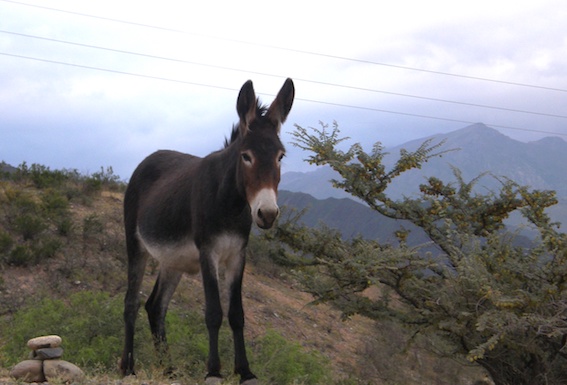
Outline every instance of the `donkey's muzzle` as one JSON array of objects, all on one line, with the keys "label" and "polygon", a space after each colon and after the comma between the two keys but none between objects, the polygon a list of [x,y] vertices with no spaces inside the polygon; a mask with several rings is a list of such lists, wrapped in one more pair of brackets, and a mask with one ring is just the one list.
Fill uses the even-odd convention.
[{"label": "donkey's muzzle", "polygon": [[258,209],[256,222],[259,227],[263,229],[270,229],[279,215],[279,210],[276,206],[276,210],[270,209],[272,210],[262,209]]},{"label": "donkey's muzzle", "polygon": [[279,214],[279,209],[277,203],[277,196],[275,190],[271,188],[264,188],[259,191],[250,202],[251,213],[254,221],[259,228],[264,229],[268,229],[272,227]]}]

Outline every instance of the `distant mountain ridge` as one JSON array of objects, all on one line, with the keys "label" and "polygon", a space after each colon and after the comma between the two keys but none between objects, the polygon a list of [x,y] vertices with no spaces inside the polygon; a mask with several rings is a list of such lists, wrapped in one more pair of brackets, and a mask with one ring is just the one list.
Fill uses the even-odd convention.
[{"label": "distant mountain ridge", "polygon": [[[387,191],[392,197],[398,198],[417,194],[419,184],[423,184],[428,177],[434,176],[445,182],[455,182],[452,166],[460,170],[465,181],[469,181],[483,173],[489,173],[497,178],[489,175],[482,177],[477,184],[477,191],[484,194],[490,191],[498,191],[500,186],[499,178],[508,178],[522,185],[527,185],[534,189],[547,189],[556,191],[560,203],[549,210],[552,219],[567,226],[567,142],[557,137],[547,137],[537,141],[525,143],[512,139],[481,123],[477,123],[459,130],[444,134],[439,134],[411,141],[389,149],[384,161],[387,167],[392,166],[398,158],[400,149],[415,150],[425,141],[431,139],[431,145],[446,140],[441,150],[459,149],[432,159],[419,170],[412,170],[397,178]],[[357,234],[369,238],[389,238],[393,230],[400,227],[400,223],[381,217],[374,213],[367,207],[359,203],[342,199],[353,197],[343,191],[332,187],[330,180],[337,177],[336,173],[327,166],[307,173],[295,172],[283,173],[280,185],[280,202],[293,207],[310,207],[310,213],[305,221],[306,225],[313,226],[320,222],[325,222],[328,226],[338,229],[347,237]],[[294,195],[281,190],[297,193],[308,194],[312,197]]]},{"label": "distant mountain ridge", "polygon": [[363,204],[347,198],[328,198],[321,200],[315,198],[308,194],[283,190],[279,192],[278,204],[285,209],[283,216],[286,216],[285,210],[306,210],[300,221],[304,226],[315,228],[323,224],[330,228],[338,230],[345,239],[361,236],[363,238],[377,240],[385,244],[398,244],[394,232],[402,228],[410,231],[407,241],[409,245],[421,245],[429,241],[424,231],[408,221],[397,220],[386,217],[372,210]]},{"label": "distant mountain ridge", "polygon": [[[403,194],[410,186],[416,186],[423,181],[425,176],[435,176],[444,181],[454,180],[451,164],[456,167],[462,172],[464,180],[468,181],[485,172],[489,172],[498,177],[506,177],[522,185],[527,185],[537,189],[549,189],[557,191],[558,197],[567,197],[567,142],[558,137],[548,137],[537,141],[525,143],[512,139],[481,123],[477,123],[459,130],[445,134],[439,134],[426,138],[415,140],[388,150],[391,154],[387,161],[392,165],[401,148],[409,150],[414,150],[426,140],[432,139],[435,144],[445,139],[444,149],[459,149],[445,154],[441,157],[432,159],[419,170],[413,170],[402,176],[393,184],[393,194]],[[498,187],[498,182],[492,178],[483,178],[480,184],[491,189]]]},{"label": "distant mountain ridge", "polygon": [[[555,190],[560,198],[567,197],[567,142],[558,137],[547,137],[537,141],[526,143],[514,140],[481,123],[478,123],[449,133],[434,135],[411,141],[395,147],[386,149],[388,153],[384,162],[387,166],[392,166],[398,158],[400,149],[415,150],[426,140],[432,140],[432,145],[446,140],[440,150],[457,149],[432,159],[423,165],[422,169],[409,171],[396,179],[388,191],[394,197],[416,193],[419,185],[425,181],[427,177],[434,176],[446,182],[455,180],[451,166],[454,166],[460,170],[465,181],[469,181],[482,173],[489,172],[498,177],[507,177],[522,185],[528,185],[536,189],[548,189]],[[307,193],[319,199],[331,197],[340,198],[349,196],[347,194],[330,186],[329,180],[337,176],[329,167],[322,167],[314,171],[306,173],[292,172],[283,174],[279,189]],[[493,189],[498,187],[498,182],[492,178],[486,177],[479,182],[479,187]]]}]

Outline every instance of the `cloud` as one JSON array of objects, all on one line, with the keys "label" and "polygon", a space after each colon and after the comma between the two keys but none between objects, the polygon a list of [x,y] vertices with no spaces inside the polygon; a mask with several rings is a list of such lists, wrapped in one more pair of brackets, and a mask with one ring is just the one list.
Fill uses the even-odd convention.
[{"label": "cloud", "polygon": [[[337,121],[345,134],[365,144],[381,141],[388,146],[436,133],[458,129],[473,121],[486,123],[519,140],[533,140],[549,134],[502,128],[506,126],[566,134],[565,119],[509,110],[518,110],[564,115],[566,92],[471,79],[477,77],[567,89],[567,42],[564,31],[567,7],[562,1],[519,1],[512,6],[490,0],[473,3],[402,1],[369,8],[366,1],[342,3],[290,1],[281,7],[272,7],[263,2],[204,2],[188,5],[177,0],[159,2],[103,1],[81,3],[59,0],[47,6],[38,0],[33,7],[0,0],[0,91],[0,158],[11,163],[36,162],[53,167],[70,167],[85,171],[96,171],[102,166],[113,166],[118,174],[127,179],[138,162],[155,149],[168,148],[204,155],[221,147],[236,119],[235,104],[239,87],[250,77],[263,101],[269,104],[287,76],[295,78],[297,99],[282,134],[284,142],[290,142],[294,122],[307,127]],[[290,144],[284,167],[302,169],[304,156]],[[481,104],[508,110],[481,108]],[[461,74],[468,77],[445,75],[439,73]]]}]

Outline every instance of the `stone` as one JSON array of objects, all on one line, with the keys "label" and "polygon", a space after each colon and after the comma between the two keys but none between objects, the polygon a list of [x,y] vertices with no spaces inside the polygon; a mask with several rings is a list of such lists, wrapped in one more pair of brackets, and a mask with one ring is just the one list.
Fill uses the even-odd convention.
[{"label": "stone", "polygon": [[26,360],[21,362],[14,366],[9,375],[17,380],[19,380],[30,383],[33,382],[44,382],[46,379],[44,375],[43,368],[43,361],[37,360]]},{"label": "stone", "polygon": [[61,336],[53,335],[49,335],[47,336],[43,336],[30,339],[27,343],[27,345],[30,349],[35,350],[43,348],[56,348],[60,346],[62,342]]},{"label": "stone", "polygon": [[63,354],[63,350],[60,346],[55,348],[43,348],[35,350],[32,353],[32,358],[38,360],[49,360],[54,359],[61,358]]},{"label": "stone", "polygon": [[207,377],[205,381],[205,385],[220,385],[222,382],[222,378],[218,377],[210,376],[211,377]]},{"label": "stone", "polygon": [[55,359],[57,360],[49,360],[43,361],[43,370],[45,377],[48,381],[57,379],[64,382],[81,382],[84,378],[84,372],[79,368],[75,365],[69,362],[62,360]]}]

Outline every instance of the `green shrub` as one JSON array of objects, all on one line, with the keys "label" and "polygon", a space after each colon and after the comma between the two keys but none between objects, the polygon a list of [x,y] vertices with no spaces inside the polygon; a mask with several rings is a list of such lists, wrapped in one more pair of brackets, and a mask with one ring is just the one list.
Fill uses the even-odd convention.
[{"label": "green shrub", "polygon": [[56,252],[60,249],[62,245],[60,241],[56,239],[50,238],[43,238],[33,244],[32,248],[36,264],[42,261],[42,260],[54,257]]},{"label": "green shrub", "polygon": [[[66,357],[90,374],[99,370],[115,370],[117,361],[121,355],[123,332],[122,312],[123,308],[122,296],[111,297],[105,292],[84,291],[71,295],[66,301],[46,298],[22,308],[11,317],[0,322],[0,332],[3,344],[0,348],[0,367],[10,367],[28,356],[26,344],[29,339],[41,335],[56,334],[62,337]],[[328,363],[320,354],[306,351],[300,344],[289,341],[275,331],[270,331],[256,342],[251,352],[252,369],[266,384],[318,384],[328,382]],[[201,378],[205,372],[208,349],[208,336],[202,312],[195,310],[183,312],[173,309],[168,313],[166,324],[173,366],[177,367],[180,377]],[[139,315],[136,330],[136,364],[139,370],[151,372],[162,367],[155,352],[144,313]],[[233,347],[230,329],[225,321],[219,337],[221,360],[226,368],[223,374],[229,378],[232,373]]]},{"label": "green shrub", "polygon": [[64,217],[58,219],[56,223],[56,230],[59,235],[67,237],[71,235],[73,232],[74,228],[74,224],[72,219],[68,216],[64,216]]},{"label": "green shrub", "polygon": [[37,164],[32,164],[29,170],[29,175],[32,181],[37,188],[41,189],[51,187],[58,187],[64,184],[64,182],[68,179],[66,173],[60,170],[55,170],[51,171],[49,167]]},{"label": "green shrub", "polygon": [[62,337],[66,357],[72,358],[72,362],[87,370],[102,366],[108,369],[114,369],[121,350],[122,321],[122,298],[110,298],[107,293],[86,291],[71,295],[67,303],[61,300],[51,299],[46,298],[19,310],[11,320],[0,324],[0,328],[4,343],[0,356],[6,362],[0,362],[0,366],[8,367],[27,357],[26,343],[31,338],[42,335],[56,334]]},{"label": "green shrub", "polygon": [[4,322],[0,323],[0,328],[4,343],[1,349],[0,357],[4,360],[0,364],[3,367],[10,367],[23,359],[28,357],[29,351],[26,344],[29,339],[39,336],[60,333],[63,325],[65,306],[62,301],[45,299],[39,303],[31,305],[16,312],[13,318]]},{"label": "green shrub", "polygon": [[[62,337],[66,357],[72,357],[73,362],[88,372],[101,368],[108,370],[115,370],[117,360],[121,355],[123,332],[122,312],[123,308],[123,296],[111,297],[105,292],[84,291],[71,295],[67,301],[46,298],[22,308],[9,320],[0,323],[0,331],[4,344],[0,349],[0,366],[8,367],[24,359],[27,355],[26,341],[33,337],[49,334],[56,334]],[[200,377],[204,374],[208,348],[208,338],[203,315],[196,311],[183,313],[173,310],[168,313],[167,320],[168,336],[173,362],[183,376],[192,375]],[[137,367],[142,370],[151,369],[160,365],[151,339],[145,314],[139,314],[136,335],[136,355]],[[232,344],[228,327],[221,334],[221,346],[226,347]],[[224,362],[229,362],[232,358],[230,351],[222,350]]]},{"label": "green shrub", "polygon": [[87,194],[88,195],[97,193],[101,191],[102,189],[103,184],[101,180],[95,177],[90,177],[86,178],[83,183],[83,193]]},{"label": "green shrub", "polygon": [[63,246],[59,240],[50,238],[42,238],[37,240],[24,242],[25,243],[18,244],[10,250],[10,252],[5,254],[3,261],[4,262],[10,265],[15,266],[27,267],[36,265],[46,259],[54,257],[56,252]]},{"label": "green shrub", "polygon": [[86,238],[94,236],[101,234],[104,230],[104,226],[101,220],[97,214],[91,214],[84,218],[83,223],[83,237]]},{"label": "green shrub", "polygon": [[35,260],[33,251],[31,249],[27,244],[22,244],[20,245],[16,245],[5,259],[5,262],[10,265],[17,266],[21,266],[23,267],[33,265]]},{"label": "green shrub", "polygon": [[46,222],[39,216],[34,214],[26,213],[15,218],[13,228],[14,226],[14,230],[22,236],[24,241],[31,240],[35,238],[44,231],[47,227]]},{"label": "green shrub", "polygon": [[14,243],[13,239],[10,234],[6,232],[0,231],[0,258],[11,250]]},{"label": "green shrub", "polygon": [[314,385],[329,382],[330,378],[329,373],[328,360],[318,353],[306,351],[299,343],[290,341],[275,331],[270,330],[255,344],[254,353],[254,367],[257,375],[263,379],[266,383],[277,385],[283,385],[297,383]]},{"label": "green shrub", "polygon": [[4,189],[5,205],[5,210],[9,220],[23,213],[30,213],[37,214],[41,211],[39,205],[32,194],[25,190],[17,188],[9,187]]},{"label": "green shrub", "polygon": [[104,188],[114,191],[123,191],[126,185],[121,181],[119,176],[114,174],[113,168],[109,166],[105,170],[102,166],[99,172],[96,172],[89,176],[85,178],[83,184],[84,188],[84,192],[88,194],[92,194],[100,191]]},{"label": "green shrub", "polygon": [[69,204],[69,200],[65,194],[57,190],[51,189],[46,189],[41,198],[42,203],[42,207],[46,214],[50,216],[54,216],[59,217],[64,216],[68,214]]},{"label": "green shrub", "polygon": [[64,184],[69,178],[68,173],[64,170],[50,170],[49,167],[35,163],[30,166],[28,166],[26,162],[22,162],[11,176],[12,180],[19,182],[24,181],[29,181],[33,183],[35,187],[41,189],[51,187],[58,187]]},{"label": "green shrub", "polygon": [[33,239],[46,229],[47,225],[42,216],[42,209],[33,195],[26,190],[14,188],[8,188],[4,189],[4,197],[3,206],[7,227],[23,237],[23,241]]}]

